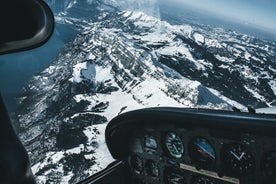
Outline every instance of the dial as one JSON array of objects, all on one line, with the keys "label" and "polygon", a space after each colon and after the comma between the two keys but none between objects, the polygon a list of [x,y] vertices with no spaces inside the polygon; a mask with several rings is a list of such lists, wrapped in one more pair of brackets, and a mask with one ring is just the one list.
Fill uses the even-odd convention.
[{"label": "dial", "polygon": [[135,172],[139,174],[142,172],[143,168],[143,162],[142,158],[137,155],[135,155],[131,157],[131,165]]},{"label": "dial", "polygon": [[187,183],[184,176],[180,173],[173,170],[170,170],[166,175],[166,182],[167,180],[166,184],[185,184]]},{"label": "dial", "polygon": [[202,176],[195,176],[193,179],[192,177],[191,184],[215,184],[215,181],[212,179],[208,177]]},{"label": "dial", "polygon": [[222,163],[224,167],[225,174],[232,176],[239,176],[248,174],[253,171],[255,165],[253,156],[249,150],[244,146],[240,144],[232,143],[233,144],[228,144],[223,148],[222,155]]},{"label": "dial", "polygon": [[159,171],[158,164],[153,160],[147,160],[146,163],[145,168],[146,166],[146,171],[148,175],[154,177],[158,177],[159,175]]},{"label": "dial", "polygon": [[189,154],[191,158],[193,164],[194,164],[198,167],[202,168],[206,168],[211,166],[214,164],[216,157],[215,151],[213,147],[206,139],[197,137],[199,138],[192,139],[192,140],[189,144]]},{"label": "dial", "polygon": [[171,132],[167,134],[165,140],[165,145],[168,152],[170,156],[174,157],[175,158],[181,158],[184,152],[184,148],[181,138],[179,136],[172,132]]},{"label": "dial", "polygon": [[265,178],[267,179],[267,183],[276,183],[276,151],[271,151],[273,152],[270,152],[264,155],[262,162],[262,168],[264,172]]}]

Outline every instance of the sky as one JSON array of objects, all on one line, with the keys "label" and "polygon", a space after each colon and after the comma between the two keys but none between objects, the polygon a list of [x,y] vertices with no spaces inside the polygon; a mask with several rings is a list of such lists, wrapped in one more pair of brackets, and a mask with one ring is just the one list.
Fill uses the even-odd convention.
[{"label": "sky", "polygon": [[193,7],[213,13],[219,15],[244,22],[244,23],[248,23],[259,26],[263,28],[267,28],[271,30],[271,31],[276,30],[276,0],[158,0],[161,2],[165,2],[182,4],[184,6],[189,6]]}]

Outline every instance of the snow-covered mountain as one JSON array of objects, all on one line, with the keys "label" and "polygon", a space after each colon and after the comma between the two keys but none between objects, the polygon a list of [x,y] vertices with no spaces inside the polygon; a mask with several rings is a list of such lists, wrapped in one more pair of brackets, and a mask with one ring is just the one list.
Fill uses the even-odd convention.
[{"label": "snow-covered mountain", "polygon": [[16,128],[30,155],[33,171],[36,175],[39,182],[44,183],[48,182],[65,183],[79,181],[105,167],[113,160],[106,147],[104,137],[104,130],[107,123],[118,114],[132,110],[146,107],[167,106],[201,108],[224,109],[230,110],[234,106],[241,109],[256,103],[266,106],[275,105],[276,89],[276,52],[275,43],[235,32],[206,26],[174,25],[140,11],[127,10],[122,11],[108,2],[94,1],[66,1],[66,5],[57,5],[62,7],[56,15],[56,19],[59,24],[72,25],[81,32],[72,42],[68,43],[48,68],[34,76],[26,85],[19,99],[19,108],[13,118],[16,123]]}]

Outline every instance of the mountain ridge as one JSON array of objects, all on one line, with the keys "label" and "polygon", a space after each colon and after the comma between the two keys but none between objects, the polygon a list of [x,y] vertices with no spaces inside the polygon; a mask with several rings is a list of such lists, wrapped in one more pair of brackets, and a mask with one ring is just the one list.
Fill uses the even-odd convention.
[{"label": "mountain ridge", "polygon": [[[41,184],[47,181],[64,182],[76,182],[100,170],[113,160],[109,154],[104,141],[104,130],[107,122],[117,115],[132,110],[147,107],[165,106],[222,109],[231,110],[233,106],[244,110],[247,104],[238,103],[234,98],[250,102],[259,101],[266,105],[273,105],[276,93],[270,87],[269,82],[274,86],[273,82],[275,66],[275,60],[265,70],[261,69],[263,63],[259,56],[266,60],[275,56],[275,49],[270,43],[257,41],[253,38],[233,32],[228,32],[222,29],[196,28],[189,25],[172,25],[155,17],[149,16],[142,12],[132,11],[109,11],[99,8],[99,4],[91,9],[101,9],[86,20],[78,19],[69,12],[82,7],[77,0],[66,12],[56,15],[58,22],[76,26],[81,32],[72,42],[68,43],[48,68],[33,77],[26,85],[19,99],[19,108],[13,118],[16,123],[16,128],[30,155],[33,170]],[[255,76],[255,70],[258,74],[263,74],[264,88],[255,83],[261,83],[259,78]],[[241,96],[234,94],[233,89],[243,89]],[[260,95],[263,90],[268,91],[266,96]],[[256,50],[263,51],[258,54]],[[65,140],[73,140],[69,143]],[[86,7],[90,11],[90,7]]]}]

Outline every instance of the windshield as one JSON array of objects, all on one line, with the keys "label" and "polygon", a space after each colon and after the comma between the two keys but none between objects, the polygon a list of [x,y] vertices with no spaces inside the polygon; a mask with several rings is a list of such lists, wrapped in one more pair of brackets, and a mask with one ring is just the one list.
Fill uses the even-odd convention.
[{"label": "windshield", "polygon": [[126,0],[122,1],[106,0],[46,0],[55,15],[56,26],[52,38],[43,46],[33,50],[0,56],[0,87],[14,126],[29,154],[33,171],[39,183],[75,183],[101,170],[113,161],[106,146],[104,133],[107,123],[116,116],[127,111],[149,107],[183,107],[247,111],[249,106],[255,109],[276,106],[276,18],[276,1],[248,0],[240,1],[200,0],[196,1],[180,0]]}]

